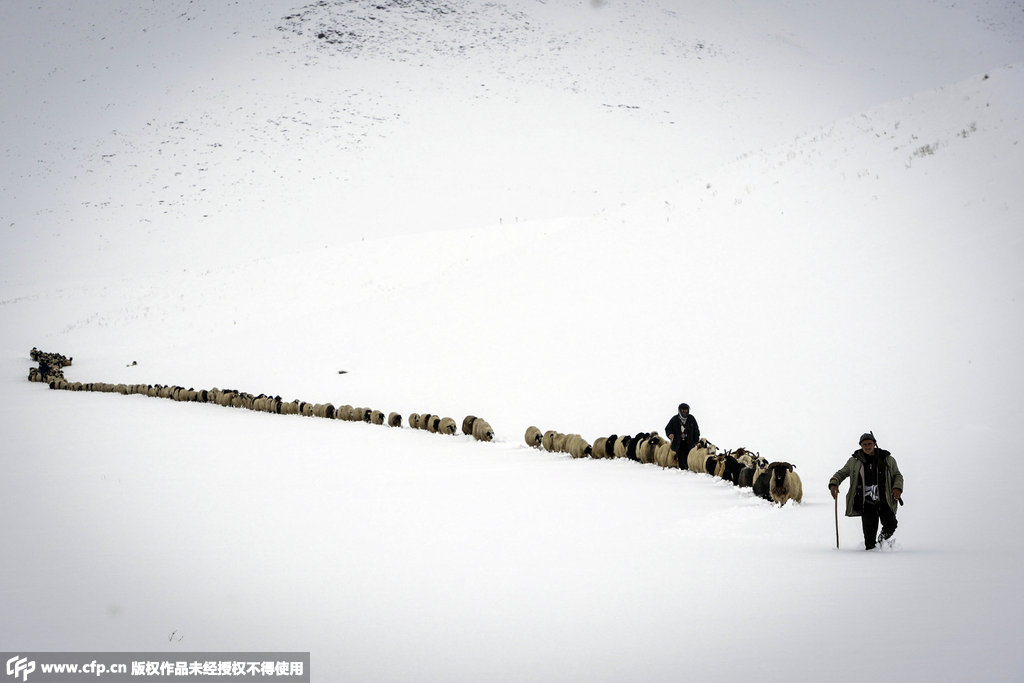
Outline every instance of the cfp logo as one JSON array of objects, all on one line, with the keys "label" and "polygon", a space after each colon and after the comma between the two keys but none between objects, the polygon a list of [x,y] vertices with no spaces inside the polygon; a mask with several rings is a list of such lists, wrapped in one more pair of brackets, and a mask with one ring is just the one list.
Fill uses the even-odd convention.
[{"label": "cfp logo", "polygon": [[6,661],[6,673],[16,679],[20,676],[23,681],[27,681],[28,674],[34,672],[36,668],[36,661],[30,661],[24,657],[20,657],[16,655]]}]

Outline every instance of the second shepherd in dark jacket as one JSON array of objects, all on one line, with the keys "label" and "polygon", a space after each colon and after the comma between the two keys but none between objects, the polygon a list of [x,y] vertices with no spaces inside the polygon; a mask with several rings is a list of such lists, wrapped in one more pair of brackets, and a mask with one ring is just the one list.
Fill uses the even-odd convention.
[{"label": "second shepherd in dark jacket", "polygon": [[687,469],[686,458],[690,451],[698,442],[700,438],[700,431],[697,421],[690,413],[690,408],[688,404],[680,403],[677,414],[671,418],[665,428],[666,436],[671,439],[671,447],[678,455],[679,464],[681,469]]}]

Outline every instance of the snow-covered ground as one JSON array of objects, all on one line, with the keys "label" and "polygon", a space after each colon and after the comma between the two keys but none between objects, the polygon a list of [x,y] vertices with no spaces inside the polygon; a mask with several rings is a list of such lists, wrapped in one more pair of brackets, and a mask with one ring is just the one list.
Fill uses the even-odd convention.
[{"label": "snow-covered ground", "polygon": [[[70,3],[0,1],[0,149],[0,427],[3,468],[0,651],[310,650],[313,680],[861,680],[865,675],[910,680],[1016,680],[1024,676],[1021,505],[1013,464],[1024,374],[1024,7],[1018,2],[737,2],[465,0],[294,3],[283,0]],[[804,504],[779,508],[706,476],[620,460],[578,460],[525,447],[527,425],[596,437],[660,429],[686,400],[713,443],[795,463],[805,487]],[[112,394],[55,392],[26,380],[31,346],[75,356],[69,379],[213,386],[392,411],[483,416],[495,427],[497,442]],[[898,460],[907,482],[895,552],[863,552],[859,520],[841,518],[839,551],[827,482],[869,429]]]}]

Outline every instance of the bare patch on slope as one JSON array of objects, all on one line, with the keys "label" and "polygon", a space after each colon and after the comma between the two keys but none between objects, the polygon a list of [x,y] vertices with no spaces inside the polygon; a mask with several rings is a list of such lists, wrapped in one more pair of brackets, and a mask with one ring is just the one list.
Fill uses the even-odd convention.
[{"label": "bare patch on slope", "polygon": [[459,55],[485,50],[492,51],[510,48],[516,41],[516,36],[532,32],[534,28],[527,16],[496,3],[477,3],[464,0],[379,0],[367,3],[350,0],[320,1],[304,7],[284,18],[277,30],[299,36],[318,48],[328,47],[331,51],[356,56],[376,57],[404,62],[434,55]]}]

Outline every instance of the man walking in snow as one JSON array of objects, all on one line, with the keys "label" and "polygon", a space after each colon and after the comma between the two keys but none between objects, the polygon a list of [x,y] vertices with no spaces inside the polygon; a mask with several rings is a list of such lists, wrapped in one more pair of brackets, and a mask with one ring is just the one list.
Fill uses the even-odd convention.
[{"label": "man walking in snow", "polygon": [[686,458],[692,448],[696,445],[700,438],[700,431],[696,419],[689,412],[689,405],[685,403],[680,403],[677,414],[671,418],[665,428],[666,435],[671,441],[671,448],[677,455],[680,468],[686,470],[687,464]]},{"label": "man walking in snow", "polygon": [[[895,532],[897,526],[896,511],[903,489],[903,478],[895,460],[888,451],[878,448],[873,433],[865,433],[860,438],[860,449],[852,454],[846,465],[834,474],[828,483],[833,499],[838,497],[839,484],[848,477],[851,481],[846,500],[846,517],[861,516],[866,549],[872,550],[878,542],[888,540]],[[883,530],[875,539],[880,521]]]}]

